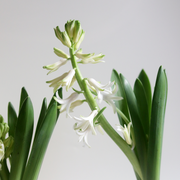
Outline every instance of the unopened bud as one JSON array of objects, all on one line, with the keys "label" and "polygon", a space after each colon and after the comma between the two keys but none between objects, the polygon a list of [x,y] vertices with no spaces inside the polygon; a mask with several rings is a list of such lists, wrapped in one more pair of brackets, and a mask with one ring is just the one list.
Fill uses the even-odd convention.
[{"label": "unopened bud", "polygon": [[4,158],[5,150],[4,145],[1,139],[0,142],[0,161]]},{"label": "unopened bud", "polygon": [[75,20],[71,20],[67,21],[67,23],[65,25],[65,29],[70,39],[74,38],[73,37],[74,30],[75,24]]},{"label": "unopened bud", "polygon": [[55,48],[54,49],[54,53],[58,56],[63,58],[67,58],[65,59],[69,58],[69,54],[68,56],[66,53],[59,49]]},{"label": "unopened bud", "polygon": [[71,42],[68,35],[67,35],[66,31],[62,32],[60,30],[58,26],[54,29],[56,37],[66,46],[69,47],[71,47]]},{"label": "unopened bud", "polygon": [[85,33],[82,29],[82,32],[80,36],[78,41],[75,43],[74,48],[77,49],[78,49],[83,40],[84,40]]},{"label": "unopened bud", "polygon": [[82,30],[81,25],[79,21],[75,21],[75,26],[73,35],[73,39],[74,43],[77,43],[82,33]]}]

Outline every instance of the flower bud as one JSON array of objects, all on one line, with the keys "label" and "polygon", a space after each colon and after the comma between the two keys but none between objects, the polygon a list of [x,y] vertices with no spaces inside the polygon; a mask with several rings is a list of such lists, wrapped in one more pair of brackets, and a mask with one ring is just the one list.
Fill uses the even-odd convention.
[{"label": "flower bud", "polygon": [[1,139],[0,142],[0,161],[4,158],[5,150],[4,145]]},{"label": "flower bud", "polygon": [[0,123],[0,139],[2,137],[4,129],[4,127],[3,123]]},{"label": "flower bud", "polygon": [[67,23],[65,25],[65,29],[70,39],[74,38],[73,37],[74,30],[75,24],[75,20],[71,20],[67,21]]},{"label": "flower bud", "polygon": [[84,40],[85,33],[82,29],[82,32],[78,41],[75,43],[74,48],[77,49],[78,49],[82,41]]},{"label": "flower bud", "polygon": [[77,43],[81,35],[83,30],[82,31],[81,25],[79,21],[75,21],[75,24],[73,36],[73,42],[76,43]]},{"label": "flower bud", "polygon": [[69,47],[71,47],[71,42],[68,35],[67,35],[66,31],[62,32],[60,30],[58,26],[54,29],[56,37],[66,46]]},{"label": "flower bud", "polygon": [[86,59],[92,57],[94,54],[95,53],[83,54],[79,52],[76,52],[75,56],[79,58],[80,59]]},{"label": "flower bud", "polygon": [[5,139],[6,134],[9,132],[9,127],[7,123],[5,123],[3,124],[4,128],[3,133],[1,138],[4,139]]},{"label": "flower bud", "polygon": [[65,59],[69,58],[69,54],[68,56],[66,53],[59,49],[55,48],[54,49],[54,53],[58,56],[63,58],[67,58]]},{"label": "flower bud", "polygon": [[8,137],[8,138],[3,141],[5,142],[3,142],[6,149],[5,156],[5,158],[8,158],[11,154],[13,151],[14,138],[11,136]]}]

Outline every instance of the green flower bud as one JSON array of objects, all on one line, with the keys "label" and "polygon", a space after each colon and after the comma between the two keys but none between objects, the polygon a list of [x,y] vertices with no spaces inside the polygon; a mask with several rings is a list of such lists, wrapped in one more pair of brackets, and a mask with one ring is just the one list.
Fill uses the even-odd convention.
[{"label": "green flower bud", "polygon": [[82,33],[82,30],[81,25],[79,21],[75,21],[75,25],[73,37],[73,42],[76,43],[77,43]]},{"label": "green flower bud", "polygon": [[4,145],[1,139],[0,142],[0,161],[4,158],[5,150]]},{"label": "green flower bud", "polygon": [[91,57],[95,55],[93,54],[95,53],[83,54],[79,52],[76,52],[75,56],[79,58],[80,59],[86,59]]},{"label": "green flower bud", "polygon": [[0,115],[0,123],[3,123],[4,122],[4,118]]},{"label": "green flower bud", "polygon": [[4,125],[4,131],[3,129],[2,139],[4,140],[6,135],[9,131],[9,127],[7,123],[2,124]]},{"label": "green flower bud", "polygon": [[4,127],[3,123],[0,123],[0,137],[1,139],[3,134],[4,128]]},{"label": "green flower bud", "polygon": [[67,23],[65,25],[65,29],[70,39],[74,38],[73,37],[74,30],[75,24],[75,20],[71,20],[67,21]]},{"label": "green flower bud", "polygon": [[71,42],[68,35],[67,35],[66,31],[62,32],[60,30],[58,26],[54,29],[56,37],[66,46],[69,47],[71,47]]},{"label": "green flower bud", "polygon": [[58,56],[63,58],[67,58],[65,59],[69,58],[69,55],[68,55],[61,50],[56,48],[54,48],[54,53]]},{"label": "green flower bud", "polygon": [[13,151],[14,138],[11,136],[8,137],[8,138],[4,140],[4,145],[6,149],[5,154],[5,158],[8,158]]},{"label": "green flower bud", "polygon": [[80,36],[78,41],[75,43],[74,48],[77,49],[78,49],[82,41],[84,40],[85,33],[82,29],[82,32]]}]

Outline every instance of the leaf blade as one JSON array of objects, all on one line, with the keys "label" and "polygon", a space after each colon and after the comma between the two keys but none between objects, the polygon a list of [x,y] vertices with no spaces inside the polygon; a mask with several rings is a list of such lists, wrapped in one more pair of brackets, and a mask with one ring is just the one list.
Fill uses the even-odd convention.
[{"label": "leaf blade", "polygon": [[12,154],[11,165],[11,170],[9,180],[17,180],[21,179],[21,177],[24,171],[28,155],[32,137],[34,120],[34,115],[32,103],[29,97],[27,97],[24,101],[21,107],[21,109],[18,118],[16,130],[14,138],[14,149]]}]

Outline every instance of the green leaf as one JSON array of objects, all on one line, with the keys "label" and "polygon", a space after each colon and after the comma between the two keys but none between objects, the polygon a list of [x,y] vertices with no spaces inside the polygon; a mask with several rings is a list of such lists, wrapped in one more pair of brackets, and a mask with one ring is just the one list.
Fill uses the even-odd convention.
[{"label": "green leaf", "polygon": [[57,104],[54,102],[49,108],[46,114],[45,118],[41,127],[40,126],[39,132],[37,135],[36,139],[34,140],[31,152],[25,172],[23,177],[22,180],[37,180],[38,176],[43,160],[48,144],[54,128],[56,123],[57,117]]},{"label": "green leaf", "polygon": [[18,120],[16,112],[12,104],[11,103],[10,101],[8,104],[8,118],[9,132],[9,136],[10,136],[14,137],[16,129],[17,121]]},{"label": "green leaf", "polygon": [[11,165],[11,170],[9,180],[20,180],[24,171],[28,155],[31,142],[32,135],[33,131],[34,115],[32,103],[29,97],[27,97],[21,107],[21,109],[18,118],[16,130],[14,138],[14,149],[12,154]]},{"label": "green leaf", "polygon": [[151,117],[151,112],[152,98],[151,85],[148,77],[145,71],[143,70],[142,70],[139,75],[138,78],[141,82],[144,88],[147,100],[148,106],[148,108],[150,113],[149,117],[150,115],[149,120]]},{"label": "green leaf", "polygon": [[161,155],[162,147],[163,135],[164,121],[166,105],[167,97],[167,93],[168,89],[167,80],[166,74],[162,67],[160,67],[158,72],[155,86],[153,96],[152,107],[151,118],[150,131],[149,135],[148,154],[147,174],[147,180],[159,180],[160,178],[160,173]]},{"label": "green leaf", "polygon": [[137,153],[141,169],[144,177],[146,172],[147,154],[147,144],[145,135],[140,119],[138,111],[137,106],[136,98],[130,85],[126,79],[124,78],[122,74],[120,74],[120,78],[123,84],[126,96],[129,109],[132,122],[134,131],[135,141]]},{"label": "green leaf", "polygon": [[21,90],[20,102],[19,107],[19,113],[20,111],[20,110],[24,101],[28,96],[28,94],[24,86]]},{"label": "green leaf", "polygon": [[[129,119],[130,119],[129,114],[128,108],[127,101],[123,85],[119,75],[116,70],[114,70],[112,71],[111,80],[114,81],[115,81],[118,87],[117,96],[122,97],[123,97],[123,100],[119,101],[115,101],[115,104],[118,109],[123,112],[124,115]],[[125,123],[122,117],[118,114],[119,121],[122,126],[124,126]]]},{"label": "green leaf", "polygon": [[144,133],[148,136],[149,132],[150,114],[148,106],[148,104],[146,96],[145,90],[140,80],[138,79],[136,79],[134,86],[134,93],[136,97],[138,110],[142,126],[143,126]]},{"label": "green leaf", "polygon": [[45,97],[43,100],[43,101],[42,105],[41,110],[38,121],[36,128],[35,137],[36,139],[37,134],[38,134],[41,127],[43,123],[45,115],[46,115],[47,107],[47,101]]},{"label": "green leaf", "polygon": [[[48,110],[50,106],[51,108],[51,105],[55,102],[56,102],[54,98],[55,95],[56,97],[56,93],[55,92],[48,106]],[[59,97],[62,98],[63,97],[62,92],[62,88],[61,88],[57,90]],[[57,120],[60,112],[59,109],[57,109]],[[58,105],[60,105],[59,102]]]}]

